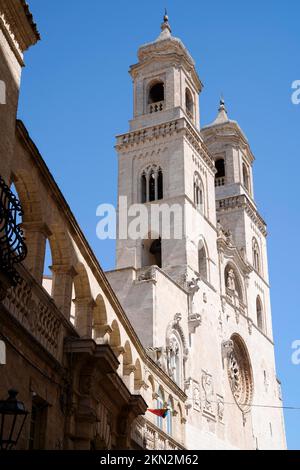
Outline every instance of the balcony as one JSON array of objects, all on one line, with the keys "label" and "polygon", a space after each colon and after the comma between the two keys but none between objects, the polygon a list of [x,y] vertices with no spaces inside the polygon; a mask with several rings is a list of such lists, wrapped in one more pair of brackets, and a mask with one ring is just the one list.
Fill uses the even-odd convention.
[{"label": "balcony", "polygon": [[164,101],[160,101],[158,102],[152,103],[148,105],[148,111],[150,114],[162,111],[164,110],[165,103]]},{"label": "balcony", "polygon": [[57,360],[61,360],[62,356],[63,336],[72,336],[76,337],[77,333],[70,323],[66,320],[46,291],[37,283],[23,265],[18,265],[18,274],[20,281],[16,286],[9,289],[5,298],[1,303],[5,308],[34,339],[50,354]]},{"label": "balcony", "polygon": [[144,418],[139,417],[135,422],[132,428],[132,439],[140,448],[152,450],[172,450],[170,451],[184,450],[185,448],[174,439],[152,423]]},{"label": "balcony", "polygon": [[225,177],[218,177],[220,178],[216,178],[215,181],[215,187],[220,187],[225,185],[226,181],[225,182]]}]

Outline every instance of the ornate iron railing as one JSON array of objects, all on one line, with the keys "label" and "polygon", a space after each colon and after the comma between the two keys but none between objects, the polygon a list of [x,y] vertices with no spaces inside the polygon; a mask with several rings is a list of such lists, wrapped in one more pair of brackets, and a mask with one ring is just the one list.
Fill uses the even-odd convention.
[{"label": "ornate iron railing", "polygon": [[23,261],[27,254],[27,249],[21,226],[18,220],[18,217],[22,217],[23,213],[21,205],[17,198],[6,184],[2,177],[0,175],[0,269],[3,274],[9,278],[11,284],[14,285],[18,284],[20,280],[19,276],[15,268],[15,265]]}]

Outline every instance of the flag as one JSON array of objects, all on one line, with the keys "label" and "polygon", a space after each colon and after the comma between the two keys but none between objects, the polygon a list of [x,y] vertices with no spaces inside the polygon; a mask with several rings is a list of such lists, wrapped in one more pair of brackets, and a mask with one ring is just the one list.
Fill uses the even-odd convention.
[{"label": "flag", "polygon": [[168,408],[163,408],[161,409],[148,409],[148,411],[156,415],[157,416],[164,418],[166,417],[169,410]]}]

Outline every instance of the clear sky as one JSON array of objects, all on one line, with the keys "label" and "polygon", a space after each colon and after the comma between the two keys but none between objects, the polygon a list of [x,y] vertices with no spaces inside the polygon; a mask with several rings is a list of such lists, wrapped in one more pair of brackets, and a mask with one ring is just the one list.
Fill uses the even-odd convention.
[{"label": "clear sky", "polygon": [[[279,1],[269,0],[238,1],[158,0],[144,1],[138,0],[106,2],[101,0],[28,0],[43,40],[27,53],[20,101],[19,116],[25,123],[72,209],[104,269],[114,268],[114,242],[96,239],[96,207],[101,203],[115,203],[117,187],[117,161],[114,149],[114,135],[127,131],[132,112],[132,86],[128,71],[129,65],[136,63],[136,53],[139,46],[156,38],[159,34],[164,5],[168,7],[170,21],[174,35],[180,37],[196,61],[198,73],[205,86],[201,96],[201,126],[210,123],[216,115],[220,93],[224,94],[230,118],[237,120],[248,137],[256,159],[254,172],[255,196],[261,213],[268,223],[269,233],[269,261],[278,375],[282,382],[285,406],[300,406],[300,366],[291,364],[292,342],[300,338],[299,265],[299,235],[300,231],[298,194],[300,185],[299,156],[300,105],[293,105],[291,99],[291,85],[294,80],[300,80],[299,28],[300,0]],[[285,416],[289,448],[300,449],[300,411],[286,411]]]}]

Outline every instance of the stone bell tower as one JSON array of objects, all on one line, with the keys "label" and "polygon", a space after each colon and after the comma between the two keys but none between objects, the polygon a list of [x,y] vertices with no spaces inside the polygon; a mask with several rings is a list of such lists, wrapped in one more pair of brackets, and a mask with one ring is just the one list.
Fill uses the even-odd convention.
[{"label": "stone bell tower", "polygon": [[[186,448],[191,449],[228,449],[285,448],[285,440],[281,401],[276,375],[267,267],[266,226],[258,211],[254,200],[252,170],[254,158],[247,139],[237,123],[229,119],[223,99],[216,120],[210,125],[200,129],[199,97],[202,87],[193,59],[181,41],[173,36],[166,14],[157,40],[139,48],[138,63],[130,68],[134,92],[134,110],[129,132],[117,137],[119,212],[116,269],[106,274],[148,354],[186,395]],[[181,219],[176,218],[176,210],[170,220],[170,236],[166,236],[159,224],[154,228],[136,226],[136,236],[127,233],[139,211],[145,211],[148,219],[153,208],[169,210],[175,207],[180,209]],[[182,236],[178,236],[177,228],[182,228]],[[156,223],[160,218],[160,211],[155,217]]]},{"label": "stone bell tower", "polygon": [[[141,239],[137,240],[119,238],[117,244],[117,268],[133,267],[139,269],[156,264],[175,279],[198,270],[198,253],[200,232],[211,243],[211,247],[203,246],[203,250],[210,250],[210,258],[205,267],[212,279],[217,276],[213,269],[216,263],[214,177],[215,172],[214,161],[204,148],[200,130],[199,95],[202,89],[202,84],[196,72],[194,61],[180,39],[173,37],[167,15],[165,15],[160,34],[156,40],[141,47],[138,52],[138,63],[130,67],[130,73],[133,79],[134,101],[134,114],[129,133],[118,137],[116,147],[119,159],[119,197],[126,196],[128,206],[142,202],[149,212],[153,205],[164,204],[170,209],[176,205],[181,210],[181,220],[174,216],[171,222],[170,237],[164,237],[160,229],[149,228],[149,232],[141,234]],[[122,220],[124,208],[119,205],[119,215]],[[174,235],[180,224],[182,236]]]}]

